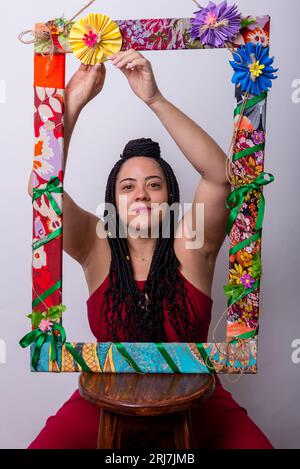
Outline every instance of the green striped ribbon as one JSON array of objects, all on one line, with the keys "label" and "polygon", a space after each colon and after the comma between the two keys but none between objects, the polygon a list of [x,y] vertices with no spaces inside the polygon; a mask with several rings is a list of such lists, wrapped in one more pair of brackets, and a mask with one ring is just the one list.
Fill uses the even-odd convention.
[{"label": "green striped ribbon", "polygon": [[33,191],[32,202],[40,197],[44,194],[48,197],[49,201],[57,215],[61,215],[63,213],[62,212],[59,207],[52,195],[52,193],[63,193],[63,187],[59,187],[60,181],[58,177],[56,176],[52,176],[44,188],[33,188]]},{"label": "green striped ribbon", "polygon": [[[229,235],[233,225],[238,215],[240,209],[243,204],[246,197],[251,191],[257,190],[261,192],[261,196],[259,204],[256,226],[256,231],[262,229],[263,218],[264,216],[265,201],[262,189],[262,186],[266,185],[274,181],[274,177],[271,173],[262,172],[250,183],[242,186],[232,191],[227,198],[226,203],[226,207],[231,210],[228,221],[226,231],[228,235]],[[269,179],[265,180],[265,176],[268,176]]]},{"label": "green striped ribbon", "polygon": [[170,355],[169,354],[166,349],[163,345],[162,343],[155,343],[155,345],[165,360],[168,364],[171,369],[172,369],[173,373],[181,373],[180,369],[177,366]]},{"label": "green striped ribbon", "polygon": [[260,144],[250,147],[242,151],[233,154],[232,159],[233,161],[237,161],[239,159],[253,154],[259,151],[263,151],[265,148],[265,142]]},{"label": "green striped ribbon", "polygon": [[[260,96],[257,96],[251,99],[248,99],[246,104],[245,106],[245,110],[246,110],[254,106],[267,98],[267,92],[263,92]],[[240,114],[243,106],[243,103],[241,104],[235,108],[234,112],[234,116]]]},{"label": "green striped ribbon", "polygon": [[229,340],[228,343],[237,343],[238,341],[238,339],[247,339],[252,338],[258,335],[259,327],[258,325],[257,328],[251,331],[241,334],[237,336],[231,337],[233,338]]},{"label": "green striped ribbon", "polygon": [[205,349],[203,344],[201,343],[196,343],[196,346],[199,352],[200,353],[205,364],[210,373],[215,373],[216,375],[216,371]]},{"label": "green striped ribbon", "polygon": [[245,289],[244,293],[237,296],[237,299],[233,294],[230,299],[229,297],[227,304],[227,307],[231,306],[236,302],[241,300],[249,294],[259,288],[260,284],[260,279],[259,279],[254,283],[252,288],[245,288]]},{"label": "green striped ribbon", "polygon": [[62,234],[62,227],[61,227],[56,230],[52,232],[44,238],[37,241],[32,244],[32,249],[35,250],[52,240],[58,237]]},{"label": "green striped ribbon", "polygon": [[[173,373],[181,373],[180,369],[177,366],[170,355],[165,348],[162,343],[154,343],[154,344],[169,366],[172,369]],[[143,374],[145,374],[130,355],[123,344],[121,343],[114,343],[116,346],[121,355],[125,358],[132,368],[137,372]]]},{"label": "green striped ribbon", "polygon": [[81,366],[82,370],[82,371],[87,372],[92,372],[92,371],[87,364],[84,359],[69,342],[66,342],[62,344],[66,346],[65,347],[73,357],[75,361],[76,362]]},{"label": "green striped ribbon", "polygon": [[136,372],[141,374],[145,374],[139,367],[132,357],[130,355],[122,343],[114,343],[114,344],[119,352],[127,361],[130,365]]},{"label": "green striped ribbon", "polygon": [[229,256],[230,256],[237,253],[239,251],[243,249],[247,246],[260,239],[261,237],[262,232],[261,228],[258,232],[241,242],[229,249]]},{"label": "green striped ribbon", "polygon": [[33,300],[32,304],[32,308],[33,308],[43,300],[62,287],[62,280],[60,280],[57,282],[51,287],[47,290],[43,292],[43,293]]}]

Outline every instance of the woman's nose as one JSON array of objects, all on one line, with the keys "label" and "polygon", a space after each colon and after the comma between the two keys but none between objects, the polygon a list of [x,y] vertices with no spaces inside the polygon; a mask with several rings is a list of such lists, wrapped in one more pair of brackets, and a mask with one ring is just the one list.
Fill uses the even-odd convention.
[{"label": "woman's nose", "polygon": [[147,194],[143,194],[145,195],[140,195],[136,197],[137,202],[139,200],[149,200],[149,196],[148,198]]},{"label": "woman's nose", "polygon": [[142,200],[149,199],[149,196],[146,190],[142,188],[140,189],[139,189],[136,196],[136,200]]}]

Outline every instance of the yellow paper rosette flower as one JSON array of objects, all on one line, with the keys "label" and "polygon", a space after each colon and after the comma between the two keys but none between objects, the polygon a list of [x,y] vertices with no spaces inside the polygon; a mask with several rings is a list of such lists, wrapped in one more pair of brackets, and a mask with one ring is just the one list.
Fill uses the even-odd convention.
[{"label": "yellow paper rosette flower", "polygon": [[106,15],[97,13],[90,13],[85,17],[74,23],[71,29],[69,37],[69,42],[74,55],[83,63],[87,65],[94,65],[106,61],[108,55],[120,52],[122,45],[122,36],[118,25]]}]

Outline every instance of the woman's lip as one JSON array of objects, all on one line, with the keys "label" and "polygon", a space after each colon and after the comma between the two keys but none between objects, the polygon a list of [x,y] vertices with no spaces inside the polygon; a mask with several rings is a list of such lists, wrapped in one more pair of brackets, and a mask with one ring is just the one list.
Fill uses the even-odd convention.
[{"label": "woman's lip", "polygon": [[136,211],[134,212],[138,213],[142,211],[151,211],[151,207],[146,207],[144,208],[136,209]]}]

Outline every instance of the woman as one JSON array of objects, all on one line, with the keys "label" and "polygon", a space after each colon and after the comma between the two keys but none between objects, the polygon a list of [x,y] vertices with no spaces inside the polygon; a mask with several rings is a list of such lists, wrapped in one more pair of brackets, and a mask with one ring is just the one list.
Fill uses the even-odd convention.
[{"label": "woman", "polygon": [[[82,265],[90,293],[87,303],[90,327],[98,341],[206,342],[212,305],[211,288],[216,258],[225,238],[228,213],[225,202],[230,190],[225,168],[226,155],[210,136],[164,97],[157,86],[150,62],[137,51],[131,49],[112,55],[109,59],[115,67],[122,71],[134,93],[155,113],[201,178],[191,207],[178,222],[177,212],[158,209],[179,203],[179,188],[172,168],[160,155],[159,145],[150,139],[131,140],[125,147],[120,159],[113,168],[108,179],[105,196],[106,208],[104,221],[78,207],[68,194],[64,193],[64,250]],[[193,412],[193,425],[196,430],[199,448],[273,448],[270,442],[247,414],[224,388],[216,375],[216,388],[211,398]],[[77,389],[69,400],[60,408],[55,416],[50,416],[41,432],[28,448],[96,448],[100,410],[83,399]],[[73,129],[82,108],[102,90],[105,81],[106,69],[103,64],[95,67],[81,65],[68,84],[66,90],[65,137],[65,163]],[[205,206],[205,224],[200,226],[197,219],[197,208],[202,202]],[[163,236],[165,225],[170,227],[170,236]],[[149,235],[154,227],[159,231],[156,237]],[[30,181],[28,193],[32,194],[32,185]],[[195,230],[194,238],[187,226]],[[115,217],[111,207],[117,208]],[[204,240],[198,243],[202,233]],[[206,422],[202,429],[201,420]]]}]

